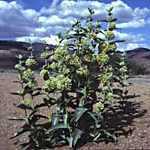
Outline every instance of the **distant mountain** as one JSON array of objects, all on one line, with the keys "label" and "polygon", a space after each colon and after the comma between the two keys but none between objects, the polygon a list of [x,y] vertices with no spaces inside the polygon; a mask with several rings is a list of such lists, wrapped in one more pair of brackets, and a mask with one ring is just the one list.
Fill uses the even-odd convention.
[{"label": "distant mountain", "polygon": [[[130,68],[134,69],[138,69],[139,66],[138,74],[143,74],[142,72],[146,73],[150,73],[150,49],[144,48],[138,48],[136,49],[132,49],[134,50],[127,51],[127,57],[130,64],[129,63]],[[137,68],[134,67],[136,66]]]},{"label": "distant mountain", "polygon": [[[28,51],[27,53],[27,49],[30,45],[30,44],[25,42],[9,41],[0,41],[0,69],[13,69],[17,61],[16,56],[20,54],[24,55],[25,56],[29,55]],[[129,65],[131,69],[135,69],[135,65],[137,67],[141,66],[140,67],[139,73],[143,72],[141,71],[142,69],[146,70],[146,73],[150,73],[150,49],[142,48],[138,48],[136,49],[135,49],[127,51],[127,56]],[[39,56],[42,50],[47,46],[51,49],[55,47],[53,45],[49,45],[40,43],[33,43],[32,46],[33,47],[35,56],[39,59]]]},{"label": "distant mountain", "polygon": [[[17,61],[16,57],[17,55],[22,54],[24,56],[25,56],[29,55],[29,51],[28,53],[27,48],[31,46],[30,43],[25,42],[9,41],[0,41],[0,69],[13,69],[15,64],[16,64]],[[33,43],[32,46],[34,51],[33,51],[36,57],[39,58],[39,55],[40,53],[44,48],[48,46],[51,50],[54,46],[53,45],[49,45],[40,43]]]},{"label": "distant mountain", "polygon": [[137,59],[137,57],[140,58],[147,58],[147,55],[149,58],[150,53],[150,49],[144,48],[138,48],[131,50],[127,51],[127,53],[130,58],[134,58]]}]

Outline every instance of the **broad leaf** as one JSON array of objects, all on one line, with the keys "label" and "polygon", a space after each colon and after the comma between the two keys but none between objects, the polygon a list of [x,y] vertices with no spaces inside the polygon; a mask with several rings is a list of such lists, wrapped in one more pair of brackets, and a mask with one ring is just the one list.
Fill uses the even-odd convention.
[{"label": "broad leaf", "polygon": [[24,126],[20,128],[21,129],[17,131],[14,135],[15,136],[10,137],[10,139],[16,138],[17,137],[27,132],[30,132],[31,130],[32,129],[27,126],[25,124]]},{"label": "broad leaf", "polygon": [[84,133],[83,131],[79,129],[75,129],[73,133],[72,134],[72,140],[70,140],[71,144],[70,142],[71,147],[77,148],[76,147],[79,141],[82,137]]},{"label": "broad leaf", "polygon": [[75,114],[73,119],[76,123],[77,122],[82,118],[80,117],[84,117],[82,116],[89,110],[86,108],[82,107],[78,107],[75,112]]},{"label": "broad leaf", "polygon": [[21,109],[25,109],[32,110],[34,109],[30,106],[22,103],[15,106],[19,108]]}]

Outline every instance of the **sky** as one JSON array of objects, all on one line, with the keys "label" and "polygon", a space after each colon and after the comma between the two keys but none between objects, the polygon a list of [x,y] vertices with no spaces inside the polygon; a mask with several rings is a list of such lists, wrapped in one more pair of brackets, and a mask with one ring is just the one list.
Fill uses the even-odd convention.
[{"label": "sky", "polygon": [[114,32],[119,39],[124,39],[126,42],[123,44],[118,45],[120,50],[128,50],[140,47],[150,48],[150,0],[74,0],[76,1],[70,0],[0,0],[0,40],[5,40],[28,41],[30,40],[34,42],[44,41],[42,40],[48,41],[52,44],[56,44],[57,40],[56,33],[65,31],[69,28],[76,18],[85,17],[89,14],[87,8],[94,8],[96,18],[100,19],[104,19],[106,16],[106,9],[111,6],[114,6],[113,15],[118,19],[117,26],[120,29]]}]

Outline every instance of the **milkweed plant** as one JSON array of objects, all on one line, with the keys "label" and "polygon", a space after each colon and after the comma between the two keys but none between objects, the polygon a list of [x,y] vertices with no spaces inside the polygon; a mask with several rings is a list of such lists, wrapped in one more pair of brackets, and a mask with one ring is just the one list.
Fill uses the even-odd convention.
[{"label": "milkweed plant", "polygon": [[[19,76],[18,82],[21,86],[21,90],[14,93],[13,94],[20,96],[20,102],[16,106],[24,111],[24,116],[21,118],[12,118],[12,120],[22,121],[22,126],[14,136],[15,138],[23,134],[27,134],[28,138],[27,143],[20,143],[24,149],[45,149],[52,148],[59,145],[65,145],[67,144],[74,149],[78,148],[82,143],[89,142],[97,142],[104,138],[110,138],[114,140],[116,138],[105,129],[103,127],[104,118],[103,113],[108,106],[113,104],[119,97],[121,101],[123,92],[127,85],[127,68],[124,60],[124,56],[122,56],[116,61],[112,59],[117,52],[117,42],[122,42],[115,39],[114,29],[116,31],[116,18],[114,18],[112,12],[113,8],[112,7],[107,10],[108,14],[106,20],[99,21],[94,19],[94,11],[89,8],[89,14],[84,21],[82,20],[77,20],[65,34],[59,34],[59,42],[57,46],[51,50],[47,47],[46,47],[41,54],[41,58],[45,61],[40,71],[40,75],[43,80],[43,85],[39,88],[35,74],[34,68],[38,62],[34,56],[32,47],[27,48],[30,54],[28,58],[25,58],[21,55],[18,56],[18,63],[15,67],[18,72]],[[40,97],[40,103],[36,101],[37,97]],[[45,111],[48,113],[41,113]]]}]

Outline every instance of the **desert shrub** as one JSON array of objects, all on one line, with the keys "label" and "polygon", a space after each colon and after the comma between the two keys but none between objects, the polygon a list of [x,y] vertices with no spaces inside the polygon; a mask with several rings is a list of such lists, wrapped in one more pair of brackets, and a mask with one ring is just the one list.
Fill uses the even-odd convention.
[{"label": "desert shrub", "polygon": [[[98,141],[105,138],[109,138],[115,141],[115,137],[103,129],[103,112],[107,107],[107,106],[112,104],[116,98],[122,99],[123,88],[127,85],[126,80],[127,76],[126,73],[127,71],[123,56],[116,61],[112,61],[112,57],[115,55],[117,47],[115,38],[114,31],[116,27],[115,23],[116,19],[112,15],[112,7],[108,11],[108,18],[102,22],[106,24],[102,27],[100,22],[93,19],[94,10],[89,9],[89,16],[83,21],[77,20],[72,26],[72,28],[63,35],[59,34],[59,44],[51,51],[47,48],[42,52],[41,56],[45,61],[40,73],[43,79],[43,86],[39,88],[32,69],[36,63],[32,51],[32,47],[28,49],[32,54],[26,59],[19,55],[19,63],[14,67],[18,70],[19,76],[19,81],[22,89],[15,94],[20,96],[21,100],[17,107],[25,111],[25,116],[22,118],[12,118],[15,120],[23,121],[23,125],[14,137],[16,137],[25,133],[28,133],[29,140],[21,145],[26,149],[41,149],[53,147],[62,144],[68,144],[75,149],[81,144],[88,141]],[[36,97],[41,95],[42,99],[42,102],[36,104]],[[43,110],[47,112],[48,115],[44,115]]]}]

